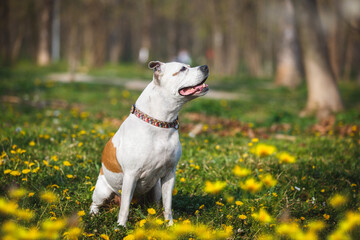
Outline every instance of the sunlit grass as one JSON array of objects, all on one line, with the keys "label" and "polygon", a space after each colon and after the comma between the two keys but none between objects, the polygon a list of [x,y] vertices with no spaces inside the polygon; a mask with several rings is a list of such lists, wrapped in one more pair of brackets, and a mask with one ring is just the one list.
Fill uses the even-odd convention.
[{"label": "sunlit grass", "polygon": [[[183,119],[184,127],[180,129],[183,154],[178,166],[175,189],[173,195],[174,226],[169,228],[162,215],[162,209],[154,205],[144,205],[132,204],[127,229],[115,230],[119,207],[114,204],[101,208],[99,216],[88,216],[92,193],[100,167],[101,152],[106,142],[115,133],[123,118],[129,114],[130,107],[139,94],[119,87],[50,83],[40,74],[29,73],[24,75],[7,70],[6,79],[12,82],[2,83],[1,96],[17,96],[21,101],[14,103],[3,101],[0,105],[0,164],[1,183],[0,194],[1,235],[18,239],[38,239],[77,238],[116,239],[149,236],[168,238],[201,239],[216,235],[219,239],[228,237],[236,239],[277,239],[281,237],[292,239],[336,239],[340,236],[355,239],[360,237],[359,188],[360,184],[359,165],[360,148],[359,143],[360,136],[359,117],[352,112],[342,113],[332,126],[325,130],[313,129],[312,120],[308,119],[300,125],[293,114],[286,120],[290,127],[272,131],[269,127],[280,122],[272,120],[263,125],[251,118],[242,118],[242,100],[229,102],[199,99],[187,106],[182,112],[204,112],[210,116],[219,115],[226,119],[234,117],[243,122],[244,128],[232,129],[219,118],[213,123],[204,120],[201,133],[193,139],[183,130],[191,120]],[[270,104],[256,102],[246,108],[261,111],[271,120],[271,115],[267,115]],[[285,103],[272,111],[278,113],[290,106]],[[275,138],[277,133],[295,138]],[[261,97],[276,95],[278,90],[270,89],[270,94]],[[257,93],[249,88],[249,94],[256,98]],[[257,137],[248,135],[252,131]],[[231,113],[225,112],[234,109]]]}]

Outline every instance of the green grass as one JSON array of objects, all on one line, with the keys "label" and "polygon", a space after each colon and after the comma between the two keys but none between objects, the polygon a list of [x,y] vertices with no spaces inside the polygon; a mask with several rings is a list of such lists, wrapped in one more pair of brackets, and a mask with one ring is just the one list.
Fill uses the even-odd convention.
[{"label": "green grass", "polygon": [[[181,113],[181,138],[183,154],[178,166],[176,184],[177,193],[173,200],[174,218],[180,222],[188,218],[193,224],[205,224],[212,229],[222,229],[231,225],[234,239],[253,239],[265,233],[274,233],[282,220],[297,222],[305,233],[310,222],[319,219],[327,225],[318,235],[323,238],[333,232],[348,211],[359,212],[360,160],[360,114],[359,88],[351,83],[341,83],[340,88],[347,110],[337,115],[333,126],[321,125],[321,129],[313,127],[316,122],[313,118],[299,118],[298,113],[306,102],[306,90],[305,85],[294,91],[272,86],[271,80],[243,78],[209,79],[210,87],[220,90],[230,90],[241,94],[238,100],[224,101],[201,98],[187,104]],[[147,208],[152,207],[157,210],[156,218],[162,219],[161,209],[153,205],[132,204],[129,217],[128,228],[114,232],[119,208],[113,204],[102,209],[99,216],[83,215],[81,221],[75,217],[79,211],[88,212],[91,201],[92,190],[99,172],[102,149],[107,141],[118,128],[120,123],[128,114],[139,93],[119,87],[78,83],[64,84],[46,81],[46,74],[53,71],[63,71],[63,66],[37,68],[24,64],[13,69],[0,69],[0,153],[3,152],[0,168],[1,176],[0,199],[12,199],[9,189],[21,187],[34,194],[30,197],[26,195],[17,201],[20,208],[35,211],[34,217],[28,221],[22,220],[4,210],[0,201],[0,210],[3,235],[9,219],[26,228],[33,226],[43,230],[41,223],[50,218],[70,218],[73,223],[65,228],[80,226],[87,234],[94,234],[91,238],[98,238],[104,233],[112,239],[124,237],[137,228],[137,222],[147,217]],[[259,181],[260,175],[271,174],[277,181],[276,185],[253,194],[240,189],[240,185],[245,179],[234,175],[232,170],[237,165],[251,169],[250,176]],[[89,71],[95,75],[140,78],[150,75],[143,68],[137,76],[138,66],[117,66]],[[252,147],[264,143],[277,147],[277,153],[285,151],[296,157],[296,162],[292,164],[279,163],[276,153],[268,156],[257,156],[251,152]],[[205,125],[202,133],[195,138],[190,138],[184,129],[189,129],[194,124],[187,114],[196,112]],[[223,181],[228,185],[216,196],[204,191],[205,181]],[[265,208],[276,221],[263,225],[251,215],[261,208]],[[337,209],[329,205],[329,200],[336,192],[347,197],[347,203]],[[39,197],[44,190],[54,192],[59,197],[55,203],[48,203]],[[360,232],[358,228],[349,233],[353,239],[359,238]],[[253,142],[248,136],[251,130],[259,139],[259,143]],[[278,139],[275,134],[290,135],[295,138]],[[14,176],[7,170],[18,171],[21,176]],[[239,207],[234,201],[241,201],[245,204]],[[238,215],[244,215],[248,218],[242,221]],[[29,173],[21,173],[25,169],[32,169]],[[324,220],[324,214],[331,216],[328,220]],[[70,162],[71,166],[65,166],[64,161]]]}]

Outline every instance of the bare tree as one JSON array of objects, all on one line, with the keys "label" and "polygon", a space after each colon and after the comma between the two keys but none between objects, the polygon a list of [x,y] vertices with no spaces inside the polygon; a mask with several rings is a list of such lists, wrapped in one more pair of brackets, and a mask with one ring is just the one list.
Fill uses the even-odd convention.
[{"label": "bare tree", "polygon": [[301,82],[301,62],[300,49],[295,26],[295,21],[294,10],[292,4],[290,0],[283,0],[284,14],[280,18],[280,28],[282,32],[282,39],[278,48],[276,72],[275,81],[277,85],[293,88],[297,87]]},{"label": "bare tree", "polygon": [[343,105],[330,64],[325,40],[322,29],[317,7],[316,0],[303,0],[301,1],[293,0],[294,9],[300,37],[306,79],[308,90],[308,98],[306,107],[301,114],[303,116],[315,113],[318,118],[325,118],[333,112],[338,112],[343,109]]}]

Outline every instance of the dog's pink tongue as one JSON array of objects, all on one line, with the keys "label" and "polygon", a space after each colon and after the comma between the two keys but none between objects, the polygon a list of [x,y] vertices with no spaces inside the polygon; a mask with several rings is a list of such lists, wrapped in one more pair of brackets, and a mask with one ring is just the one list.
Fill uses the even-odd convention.
[{"label": "dog's pink tongue", "polygon": [[196,89],[194,88],[187,88],[180,90],[180,94],[185,95],[190,95],[196,92]]}]

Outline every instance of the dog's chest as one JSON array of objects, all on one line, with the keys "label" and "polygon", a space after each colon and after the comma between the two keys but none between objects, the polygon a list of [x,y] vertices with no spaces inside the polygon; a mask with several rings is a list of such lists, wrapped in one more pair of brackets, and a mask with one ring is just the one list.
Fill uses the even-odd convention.
[{"label": "dog's chest", "polygon": [[149,157],[145,159],[139,171],[139,178],[137,186],[138,190],[146,192],[152,188],[160,178],[165,177],[167,173],[173,171],[177,164],[181,155],[181,149],[180,144],[175,139],[174,141],[160,142],[154,143],[151,153],[149,153]]}]

